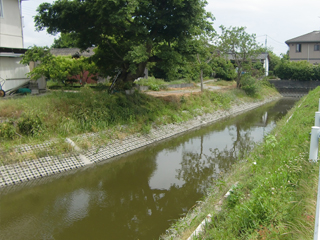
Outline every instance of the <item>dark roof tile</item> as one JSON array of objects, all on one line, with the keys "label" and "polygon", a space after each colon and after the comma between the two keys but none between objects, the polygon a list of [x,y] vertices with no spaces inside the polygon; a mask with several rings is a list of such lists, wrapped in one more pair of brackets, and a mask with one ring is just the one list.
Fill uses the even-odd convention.
[{"label": "dark roof tile", "polygon": [[303,35],[286,41],[286,44],[294,43],[298,43],[315,42],[320,42],[320,31],[314,31]]}]

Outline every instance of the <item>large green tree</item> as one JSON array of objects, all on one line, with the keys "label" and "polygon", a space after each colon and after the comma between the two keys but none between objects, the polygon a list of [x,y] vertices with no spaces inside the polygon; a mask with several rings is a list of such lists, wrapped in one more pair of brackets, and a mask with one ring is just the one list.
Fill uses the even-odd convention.
[{"label": "large green tree", "polygon": [[105,74],[114,75],[117,68],[121,71],[119,78],[123,81],[131,81],[144,75],[144,70],[148,62],[156,62],[164,71],[171,71],[179,64],[183,64],[185,54],[194,54],[194,49],[188,47],[190,41],[207,32],[213,30],[211,22],[212,18],[211,14],[206,12],[204,8],[207,3],[205,0],[57,0],[53,4],[45,3],[39,5],[35,19],[36,29],[41,30],[46,29],[49,34],[55,34],[59,32],[70,33],[77,38],[77,46],[83,50],[93,46],[97,47],[94,57],[95,62]]},{"label": "large green tree", "polygon": [[77,38],[73,34],[67,33],[61,33],[60,37],[56,39],[54,39],[54,43],[51,46],[51,48],[76,48],[77,46]]},{"label": "large green tree", "polygon": [[220,47],[222,54],[223,54],[229,57],[234,61],[237,68],[237,75],[236,79],[237,83],[237,87],[240,88],[240,81],[242,72],[245,70],[258,55],[258,54],[264,52],[261,46],[257,44],[255,34],[250,34],[245,31],[246,27],[233,27],[227,28],[223,26],[220,26],[222,32],[220,36]]}]

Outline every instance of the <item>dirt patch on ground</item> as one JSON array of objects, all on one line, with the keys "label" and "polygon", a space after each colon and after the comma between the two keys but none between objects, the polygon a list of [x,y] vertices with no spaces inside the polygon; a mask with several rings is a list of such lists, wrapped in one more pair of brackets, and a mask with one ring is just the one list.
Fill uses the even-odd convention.
[{"label": "dirt patch on ground", "polygon": [[[192,94],[200,94],[201,92],[200,86],[195,88],[169,88],[168,90],[164,91],[149,91],[145,92],[146,94],[159,98],[161,98],[167,101],[175,101],[181,98],[181,96],[188,96]],[[236,88],[236,84],[232,84],[234,85],[226,86],[225,86],[204,85],[204,89],[206,89],[210,91],[219,92],[224,92],[232,90]]]}]

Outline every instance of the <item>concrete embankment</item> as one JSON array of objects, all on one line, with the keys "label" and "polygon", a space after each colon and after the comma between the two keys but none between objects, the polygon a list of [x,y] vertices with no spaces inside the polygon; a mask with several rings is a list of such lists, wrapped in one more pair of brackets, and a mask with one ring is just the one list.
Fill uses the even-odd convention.
[{"label": "concrete embankment", "polygon": [[[227,110],[219,110],[209,114],[198,116],[191,120],[181,123],[158,126],[152,129],[149,134],[144,135],[140,134],[131,135],[121,140],[114,140],[105,146],[97,148],[92,148],[85,152],[81,151],[70,139],[65,140],[76,149],[78,149],[78,153],[72,155],[48,156],[36,159],[9,165],[0,166],[0,190],[4,190],[9,186],[18,185],[22,187],[42,180],[49,176],[58,176],[71,170],[77,169],[92,165],[96,163],[109,160],[112,158],[131,151],[193,129],[222,119],[231,116],[256,108],[262,105],[280,98],[276,96],[264,100],[251,103],[245,102],[236,104]],[[45,150],[50,147],[50,142],[31,146],[27,145],[20,146],[16,150],[21,153],[36,150]],[[94,133],[89,136],[94,138]]]}]

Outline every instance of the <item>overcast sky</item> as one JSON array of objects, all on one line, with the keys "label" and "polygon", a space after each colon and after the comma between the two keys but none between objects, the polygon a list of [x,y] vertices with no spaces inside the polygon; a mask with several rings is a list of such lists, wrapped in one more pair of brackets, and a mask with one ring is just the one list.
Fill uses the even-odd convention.
[{"label": "overcast sky", "polygon": [[[231,0],[207,0],[208,4],[206,10],[212,13],[215,16],[214,27],[219,33],[219,26],[223,25],[227,27],[232,26],[243,26],[247,28],[247,32],[251,34],[254,33],[257,37],[257,41],[264,45],[267,37],[267,46],[272,49],[278,55],[287,51],[287,46],[284,42],[290,39],[316,30],[320,30],[320,0]],[[24,17],[24,41],[25,47],[36,45],[39,46],[49,46],[53,43],[53,39],[59,36],[51,36],[44,31],[40,32],[35,31],[33,18],[36,14],[36,7],[43,2],[54,2],[51,0],[46,1],[40,0],[22,1],[22,13]]]}]

